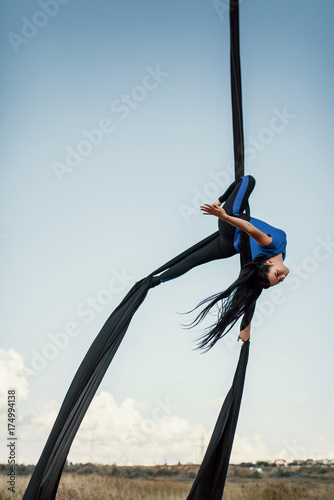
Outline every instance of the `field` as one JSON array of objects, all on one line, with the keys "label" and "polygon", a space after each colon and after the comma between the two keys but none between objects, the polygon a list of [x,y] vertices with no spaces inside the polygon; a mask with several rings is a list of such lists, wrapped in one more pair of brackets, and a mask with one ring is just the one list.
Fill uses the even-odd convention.
[{"label": "field", "polygon": [[[192,464],[173,466],[131,467],[99,466],[91,464],[67,465],[67,471],[63,473],[56,500],[185,500],[193,482],[198,466]],[[272,465],[257,467],[252,470],[248,464],[243,466],[230,466],[224,494],[224,500],[330,500],[334,499],[334,466],[322,467],[318,466],[287,468],[283,469]],[[0,486],[0,500],[21,500],[31,475],[19,475],[16,480],[15,494],[7,490],[5,471],[3,467]]]}]

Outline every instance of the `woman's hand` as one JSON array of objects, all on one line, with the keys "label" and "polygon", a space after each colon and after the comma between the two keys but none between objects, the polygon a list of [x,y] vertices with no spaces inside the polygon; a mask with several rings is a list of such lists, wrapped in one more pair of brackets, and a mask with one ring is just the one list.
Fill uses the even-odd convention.
[{"label": "woman's hand", "polygon": [[228,219],[228,215],[226,213],[224,209],[219,207],[215,204],[209,205],[211,204],[205,204],[200,207],[204,215],[213,215],[218,217],[223,220],[227,220]]},{"label": "woman's hand", "polygon": [[248,341],[250,338],[250,323],[246,328],[242,330],[239,334],[237,341],[239,341],[239,339],[243,341],[242,348],[246,341]]}]

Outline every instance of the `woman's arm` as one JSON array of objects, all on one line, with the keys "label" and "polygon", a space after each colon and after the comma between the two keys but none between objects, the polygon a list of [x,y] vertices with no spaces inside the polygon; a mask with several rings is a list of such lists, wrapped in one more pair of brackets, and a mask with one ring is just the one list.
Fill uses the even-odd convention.
[{"label": "woman's arm", "polygon": [[264,233],[251,224],[251,223],[240,218],[228,215],[223,208],[217,207],[216,204],[210,205],[206,204],[200,207],[204,214],[205,215],[214,215],[218,217],[222,220],[244,231],[251,237],[261,246],[265,246],[269,245],[272,241],[272,237]]},{"label": "woman's arm", "polygon": [[252,320],[255,311],[256,303],[255,301],[254,303],[249,306],[246,310],[241,322],[241,327],[240,325],[241,330],[240,332],[237,340],[241,339],[243,342],[242,347],[246,341],[250,339],[251,320]]},{"label": "woman's arm", "polygon": [[242,340],[243,342],[242,346],[244,345],[246,341],[250,339],[250,332],[251,324],[249,323],[250,324],[241,331],[240,332],[237,341]]}]

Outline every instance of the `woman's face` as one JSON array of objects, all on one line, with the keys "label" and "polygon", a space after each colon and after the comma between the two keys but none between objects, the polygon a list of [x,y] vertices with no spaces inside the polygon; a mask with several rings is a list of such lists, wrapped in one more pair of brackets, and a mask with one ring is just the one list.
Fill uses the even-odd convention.
[{"label": "woman's face", "polygon": [[270,265],[270,267],[268,271],[267,276],[270,282],[271,286],[277,285],[277,284],[283,282],[286,277],[289,273],[289,268],[285,266],[282,262],[271,261],[269,258],[266,263]]}]

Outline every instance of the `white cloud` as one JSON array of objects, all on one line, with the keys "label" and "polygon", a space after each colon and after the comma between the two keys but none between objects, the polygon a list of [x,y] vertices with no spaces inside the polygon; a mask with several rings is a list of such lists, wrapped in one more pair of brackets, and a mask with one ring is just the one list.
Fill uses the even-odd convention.
[{"label": "white cloud", "polygon": [[306,447],[302,447],[298,446],[293,442],[291,443],[282,443],[286,445],[284,449],[283,447],[279,453],[277,458],[281,458],[286,460],[286,461],[290,462],[296,459],[300,460],[313,459],[318,458],[316,455],[308,452]]},{"label": "white cloud", "polygon": [[[176,415],[176,408],[168,398],[156,400],[156,404],[150,413],[145,412],[145,406],[132,399],[128,398],[118,404],[111,393],[102,390],[94,399],[82,423],[73,443],[68,459],[73,462],[90,462],[126,464],[141,464],[189,462],[201,462],[201,452],[200,445],[202,436],[207,443],[210,436],[201,424],[191,424],[186,420]],[[59,404],[53,400],[46,404],[36,406],[31,415],[23,419],[20,426],[20,433],[21,461],[33,463],[38,459],[59,410]]]},{"label": "white cloud", "polygon": [[252,462],[263,460],[269,460],[272,458],[265,445],[262,440],[262,437],[257,433],[252,439],[247,436],[240,436],[236,434],[234,441],[231,457],[231,463]]},{"label": "white cloud", "polygon": [[46,404],[42,405],[38,405],[35,409],[33,414],[30,418],[30,421],[34,429],[38,429],[38,433],[42,434],[50,432],[52,426],[58,414],[60,408],[60,404],[56,400],[52,399],[51,401]]},{"label": "white cloud", "polygon": [[[77,435],[74,440],[68,459],[73,462],[89,462],[127,464],[143,464],[189,462],[200,463],[210,438],[212,429],[208,431],[201,423],[194,424],[177,415],[178,409],[169,398],[156,399],[155,404],[149,409],[147,405],[129,398],[119,403],[115,400],[112,394],[106,391],[102,391],[95,396],[83,420]],[[39,457],[58,413],[60,404],[52,399],[49,403],[36,405],[31,411],[30,415],[21,415],[19,424],[20,448],[20,462],[35,463]],[[284,458],[289,461],[293,458],[309,458],[307,450],[294,440],[290,443],[282,443],[284,448],[273,456],[272,450],[268,451],[261,435],[241,436],[236,434],[231,457],[231,463],[251,462]],[[25,386],[24,371],[19,369],[22,391]],[[11,359],[21,359],[15,352]],[[334,452],[330,451],[327,456],[333,458]]]},{"label": "white cloud", "polygon": [[[19,413],[18,409],[21,402],[27,400],[29,395],[29,388],[28,377],[32,371],[25,366],[23,358],[19,353],[12,349],[8,350],[4,350],[0,349],[0,379],[1,383],[0,390],[0,426],[3,431],[7,429],[8,421],[8,390],[15,390],[15,400],[10,400],[15,402],[14,408],[15,421],[11,422],[15,427],[15,436],[20,432],[20,420],[18,417]],[[7,462],[7,457],[1,455],[0,460],[2,463]],[[3,448],[1,453],[4,454],[7,449]]]},{"label": "white cloud", "polygon": [[12,349],[7,351],[0,349],[0,378],[1,382],[0,393],[0,412],[7,412],[7,391],[10,389],[16,389],[16,394],[17,404],[27,399],[29,394],[29,388],[28,377],[32,371],[25,366],[23,358],[20,354]]},{"label": "white cloud", "polygon": [[192,461],[196,462],[200,461],[199,450],[200,439],[202,435],[208,436],[203,426],[199,424],[192,424],[176,415],[176,408],[168,399],[162,400],[156,400],[156,405],[149,416],[143,414],[141,405],[132,399],[127,399],[118,405],[110,393],[103,390],[94,400],[79,431],[70,453],[70,460],[74,461],[115,462],[119,464],[127,464],[131,463],[142,464],[162,463],[166,461],[170,463]]}]

